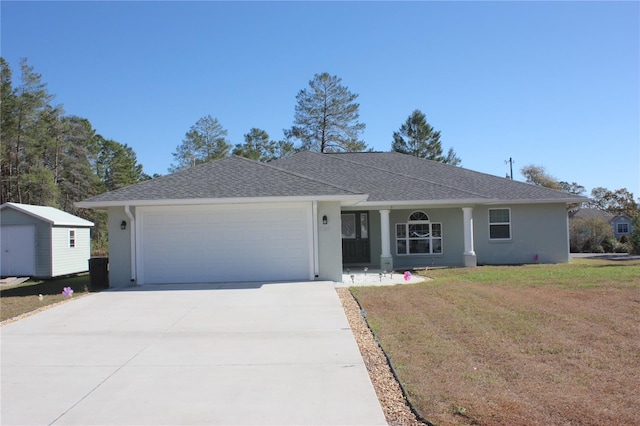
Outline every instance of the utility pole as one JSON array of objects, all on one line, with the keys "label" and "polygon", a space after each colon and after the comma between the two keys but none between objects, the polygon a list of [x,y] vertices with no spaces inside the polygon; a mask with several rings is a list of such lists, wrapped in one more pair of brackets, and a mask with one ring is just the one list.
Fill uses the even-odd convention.
[{"label": "utility pole", "polygon": [[505,160],[505,164],[507,164],[508,163],[510,167],[510,179],[513,180],[513,164],[515,161],[514,162],[510,156],[509,160]]}]

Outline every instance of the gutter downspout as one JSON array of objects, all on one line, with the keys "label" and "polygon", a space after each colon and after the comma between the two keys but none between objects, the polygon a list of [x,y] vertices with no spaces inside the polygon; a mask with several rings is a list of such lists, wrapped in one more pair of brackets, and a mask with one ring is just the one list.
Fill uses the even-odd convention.
[{"label": "gutter downspout", "polygon": [[135,217],[130,210],[130,206],[125,204],[125,212],[129,219],[130,223],[130,244],[131,260],[130,258],[131,266],[131,282],[134,283],[136,282],[136,228],[136,224]]},{"label": "gutter downspout", "polygon": [[312,203],[312,211],[313,233],[313,259],[314,279],[317,279],[319,276],[319,256],[318,249],[319,251],[318,230],[318,209],[317,202],[315,199]]}]

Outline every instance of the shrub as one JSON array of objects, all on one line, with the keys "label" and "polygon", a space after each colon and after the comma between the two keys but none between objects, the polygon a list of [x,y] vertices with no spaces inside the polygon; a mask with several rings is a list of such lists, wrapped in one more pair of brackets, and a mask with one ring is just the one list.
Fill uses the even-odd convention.
[{"label": "shrub", "polygon": [[631,251],[632,254],[640,254],[640,215],[636,215],[633,220],[632,224],[633,230],[630,237]]},{"label": "shrub", "polygon": [[614,249],[615,254],[616,253],[631,253],[633,250],[633,246],[628,242],[624,243],[618,243]]},{"label": "shrub", "polygon": [[618,248],[621,244],[612,236],[607,236],[602,242],[601,246],[604,252],[607,253],[612,253],[617,252]]},{"label": "shrub", "polygon": [[[579,218],[575,218],[570,221],[570,245],[571,251],[578,252],[591,252],[600,253],[604,252],[603,244],[607,238],[613,238],[613,231],[608,221],[602,218],[591,218],[587,219]],[[640,235],[639,240],[640,243]]]}]

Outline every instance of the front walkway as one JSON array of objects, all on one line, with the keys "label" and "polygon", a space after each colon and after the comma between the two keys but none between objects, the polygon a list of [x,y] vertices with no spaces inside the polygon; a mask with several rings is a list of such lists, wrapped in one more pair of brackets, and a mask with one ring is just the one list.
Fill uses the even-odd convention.
[{"label": "front walkway", "polygon": [[2,327],[1,392],[1,421],[3,426],[33,424],[76,425],[385,425],[384,416],[332,282],[274,284],[158,286],[93,294]]},{"label": "front walkway", "polygon": [[369,286],[388,286],[404,284],[414,284],[425,281],[425,278],[413,274],[409,276],[405,277],[404,273],[389,272],[376,269],[373,269],[365,271],[361,268],[353,268],[351,269],[344,269],[342,277],[342,282],[336,283],[336,287]]}]

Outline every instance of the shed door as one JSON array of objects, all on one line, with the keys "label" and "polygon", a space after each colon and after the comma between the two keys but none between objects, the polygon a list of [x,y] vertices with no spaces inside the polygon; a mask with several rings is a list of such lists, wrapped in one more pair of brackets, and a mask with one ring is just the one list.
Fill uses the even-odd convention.
[{"label": "shed door", "polygon": [[35,276],[35,226],[31,225],[13,225],[11,226],[2,226],[0,233],[1,235],[0,240],[1,257],[0,274],[3,276]]},{"label": "shed door", "polygon": [[176,207],[139,208],[138,218],[140,241],[138,279],[140,283],[189,283],[287,280],[308,280],[313,278],[313,259],[312,255],[313,239],[310,203],[289,203],[266,206],[261,205],[192,206]]}]

